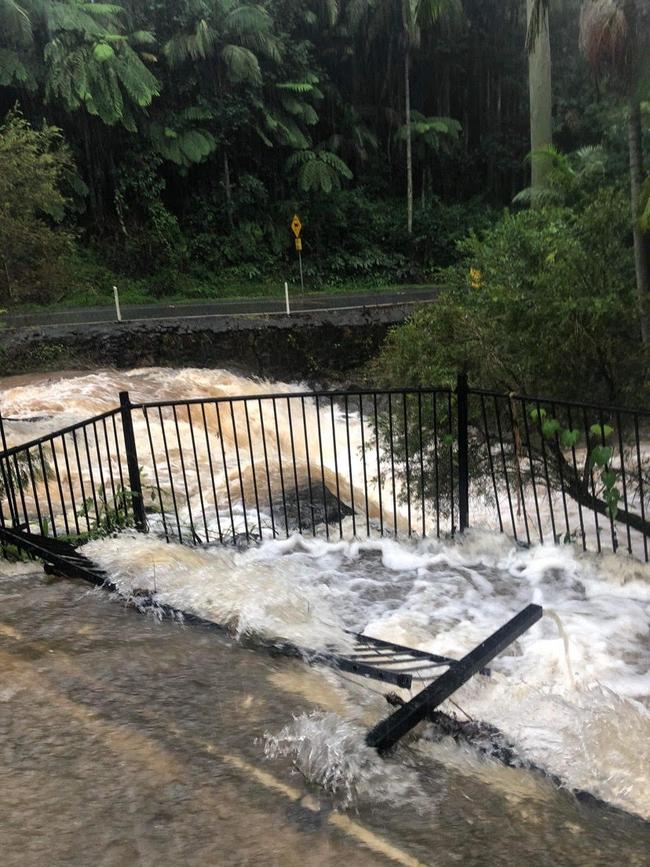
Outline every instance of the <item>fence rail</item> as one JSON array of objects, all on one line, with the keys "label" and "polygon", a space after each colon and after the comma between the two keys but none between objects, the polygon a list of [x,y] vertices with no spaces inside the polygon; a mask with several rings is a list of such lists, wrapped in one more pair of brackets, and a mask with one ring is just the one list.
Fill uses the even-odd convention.
[{"label": "fence rail", "polygon": [[25,444],[8,448],[0,418],[0,524],[56,537],[84,537],[130,526],[188,544],[209,544],[283,537],[298,532],[326,538],[451,535],[471,524],[491,527],[528,544],[537,541],[573,542],[596,551],[624,549],[648,561],[650,472],[650,413],[470,388],[461,376],[455,389],[433,388],[276,393],[133,403],[125,391],[117,408]]}]

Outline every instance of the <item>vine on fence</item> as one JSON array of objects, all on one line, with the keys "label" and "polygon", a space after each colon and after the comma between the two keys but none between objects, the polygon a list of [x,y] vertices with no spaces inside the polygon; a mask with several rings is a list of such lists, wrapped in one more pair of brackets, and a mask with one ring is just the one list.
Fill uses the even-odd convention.
[{"label": "vine on fence", "polygon": [[[584,471],[584,483],[595,468],[599,468],[602,485],[602,496],[612,521],[616,520],[621,494],[617,486],[618,473],[613,466],[614,447],[606,444],[614,434],[614,430],[610,425],[603,423],[594,423],[589,430],[589,436],[600,441],[592,444],[587,443],[587,454]],[[581,440],[581,431],[571,428],[564,428],[559,420],[549,416],[544,408],[530,410],[530,416],[533,422],[537,424],[543,438],[549,441],[559,443],[563,450],[573,449]]]}]

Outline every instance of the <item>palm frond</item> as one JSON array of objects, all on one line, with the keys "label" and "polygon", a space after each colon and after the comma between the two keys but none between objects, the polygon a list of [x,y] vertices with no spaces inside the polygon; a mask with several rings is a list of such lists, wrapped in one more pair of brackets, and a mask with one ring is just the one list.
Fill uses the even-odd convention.
[{"label": "palm frond", "polygon": [[228,72],[230,79],[234,82],[248,82],[254,84],[261,84],[262,80],[262,75],[258,60],[255,54],[247,48],[239,45],[230,44],[223,47],[221,51],[221,57]]}]

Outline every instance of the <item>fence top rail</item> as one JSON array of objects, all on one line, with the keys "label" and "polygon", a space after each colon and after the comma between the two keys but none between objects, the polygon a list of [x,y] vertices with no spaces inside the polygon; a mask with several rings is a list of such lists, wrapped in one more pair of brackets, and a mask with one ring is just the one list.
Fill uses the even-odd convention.
[{"label": "fence top rail", "polygon": [[83,420],[44,435],[27,442],[22,443],[0,452],[0,459],[5,459],[23,451],[31,449],[47,443],[61,436],[78,430],[116,415],[120,414],[120,408],[116,407],[97,415]]},{"label": "fence top rail", "polygon": [[507,392],[476,388],[468,388],[468,394],[473,395],[519,400],[528,403],[539,403],[557,405],[571,408],[596,410],[602,413],[623,413],[629,415],[650,418],[650,410],[585,402],[569,401],[561,399],[521,394],[513,392]]},{"label": "fence top rail", "polygon": [[173,399],[145,402],[130,402],[131,409],[153,409],[177,406],[240,402],[245,401],[255,402],[259,400],[272,400],[356,397],[368,397],[389,395],[432,394],[452,394],[454,389],[443,387],[410,387],[408,388],[378,389],[374,388],[359,388],[343,390],[283,392],[181,399]]}]

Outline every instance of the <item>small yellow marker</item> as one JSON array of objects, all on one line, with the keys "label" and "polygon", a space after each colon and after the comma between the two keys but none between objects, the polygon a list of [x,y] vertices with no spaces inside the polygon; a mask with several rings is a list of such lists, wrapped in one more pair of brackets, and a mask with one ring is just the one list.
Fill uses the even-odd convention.
[{"label": "small yellow marker", "polygon": [[298,252],[302,251],[302,241],[298,236],[295,240],[295,248]]}]

